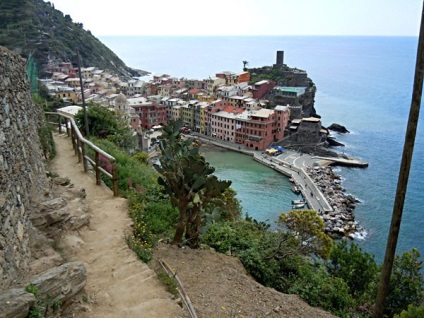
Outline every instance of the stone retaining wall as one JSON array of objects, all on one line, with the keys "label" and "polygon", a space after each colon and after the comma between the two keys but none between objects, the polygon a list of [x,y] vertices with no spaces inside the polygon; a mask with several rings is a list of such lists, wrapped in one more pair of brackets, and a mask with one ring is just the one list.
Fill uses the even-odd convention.
[{"label": "stone retaining wall", "polygon": [[48,186],[48,182],[45,172],[44,159],[37,131],[42,124],[42,110],[32,102],[29,87],[29,83],[26,76],[26,64],[19,55],[0,46],[0,181],[0,291],[8,288],[16,279],[21,271],[26,270],[30,261],[29,238],[28,230],[31,226],[29,215],[34,204],[34,198],[40,197]]}]

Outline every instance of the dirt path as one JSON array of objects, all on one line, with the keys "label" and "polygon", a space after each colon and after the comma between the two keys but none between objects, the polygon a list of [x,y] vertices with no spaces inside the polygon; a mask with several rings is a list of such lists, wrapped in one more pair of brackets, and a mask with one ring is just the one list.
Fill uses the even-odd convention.
[{"label": "dirt path", "polygon": [[87,284],[85,288],[87,295],[87,302],[73,308],[73,317],[145,317],[154,318],[186,316],[183,311],[171,297],[157,278],[153,270],[136,258],[125,242],[125,233],[129,228],[131,221],[127,214],[127,200],[114,197],[112,191],[106,187],[96,185],[93,174],[83,172],[83,165],[78,163],[69,138],[63,135],[56,135],[55,139],[57,150],[57,155],[52,166],[52,171],[63,177],[68,177],[75,186],[84,188],[87,194],[86,199],[92,216],[89,228],[86,227],[79,231],[78,235],[67,235],[66,240],[71,249],[67,252],[69,260],[80,260],[85,263],[88,275]]}]

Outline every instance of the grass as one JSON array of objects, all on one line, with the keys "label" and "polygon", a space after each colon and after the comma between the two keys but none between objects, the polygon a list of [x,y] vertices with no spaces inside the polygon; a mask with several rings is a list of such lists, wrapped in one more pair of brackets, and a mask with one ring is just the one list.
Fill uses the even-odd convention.
[{"label": "grass", "polygon": [[174,297],[178,297],[179,293],[178,289],[178,285],[175,280],[175,278],[168,275],[163,269],[160,269],[156,271],[157,276],[161,282],[165,285],[167,291],[173,295]]}]

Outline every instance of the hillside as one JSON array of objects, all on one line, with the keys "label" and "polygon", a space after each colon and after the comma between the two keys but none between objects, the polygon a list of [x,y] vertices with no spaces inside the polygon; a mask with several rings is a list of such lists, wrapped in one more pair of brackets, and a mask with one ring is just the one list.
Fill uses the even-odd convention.
[{"label": "hillside", "polygon": [[[66,309],[62,317],[115,317],[173,317],[188,317],[187,311],[179,308],[176,304],[181,299],[171,299],[171,295],[165,292],[153,272],[128,249],[124,239],[126,233],[130,230],[131,222],[128,218],[128,207],[125,199],[113,197],[111,191],[102,186],[97,186],[93,180],[94,176],[83,172],[82,163],[78,163],[69,138],[63,135],[55,135],[55,141],[58,153],[50,168],[61,177],[70,178],[73,188],[62,187],[55,190],[64,192],[64,196],[73,191],[78,192],[81,186],[85,189],[86,196],[82,201],[70,200],[69,210],[80,211],[83,207],[77,206],[87,204],[91,217],[89,227],[81,227],[78,231],[64,233],[59,242],[63,254],[69,259],[83,260],[86,265],[88,273],[87,284],[82,295],[78,296],[70,307]],[[335,316],[319,308],[311,307],[297,296],[284,294],[257,283],[246,271],[238,258],[218,253],[211,250],[182,249],[175,246],[161,243],[155,253],[155,259],[163,260],[176,271],[199,317],[214,317],[218,318],[241,317],[300,318],[304,317],[325,318],[335,318]],[[160,268],[157,262],[153,261],[149,265],[156,270]]]},{"label": "hillside", "polygon": [[4,46],[20,54],[26,58],[31,52],[36,59],[40,78],[46,75],[46,66],[49,62],[62,61],[77,63],[77,47],[81,53],[82,67],[96,66],[102,69],[107,69],[125,77],[141,75],[142,71],[132,69],[126,66],[122,60],[88,31],[84,30],[83,24],[74,22],[70,16],[55,9],[51,3],[40,0],[1,0],[0,5],[0,46]]}]

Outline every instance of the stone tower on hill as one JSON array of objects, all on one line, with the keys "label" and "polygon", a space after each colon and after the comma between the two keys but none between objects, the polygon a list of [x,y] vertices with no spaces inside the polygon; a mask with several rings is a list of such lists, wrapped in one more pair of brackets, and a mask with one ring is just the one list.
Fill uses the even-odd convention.
[{"label": "stone tower on hill", "polygon": [[277,51],[276,56],[276,64],[274,64],[274,68],[282,68],[284,65],[284,51]]}]

